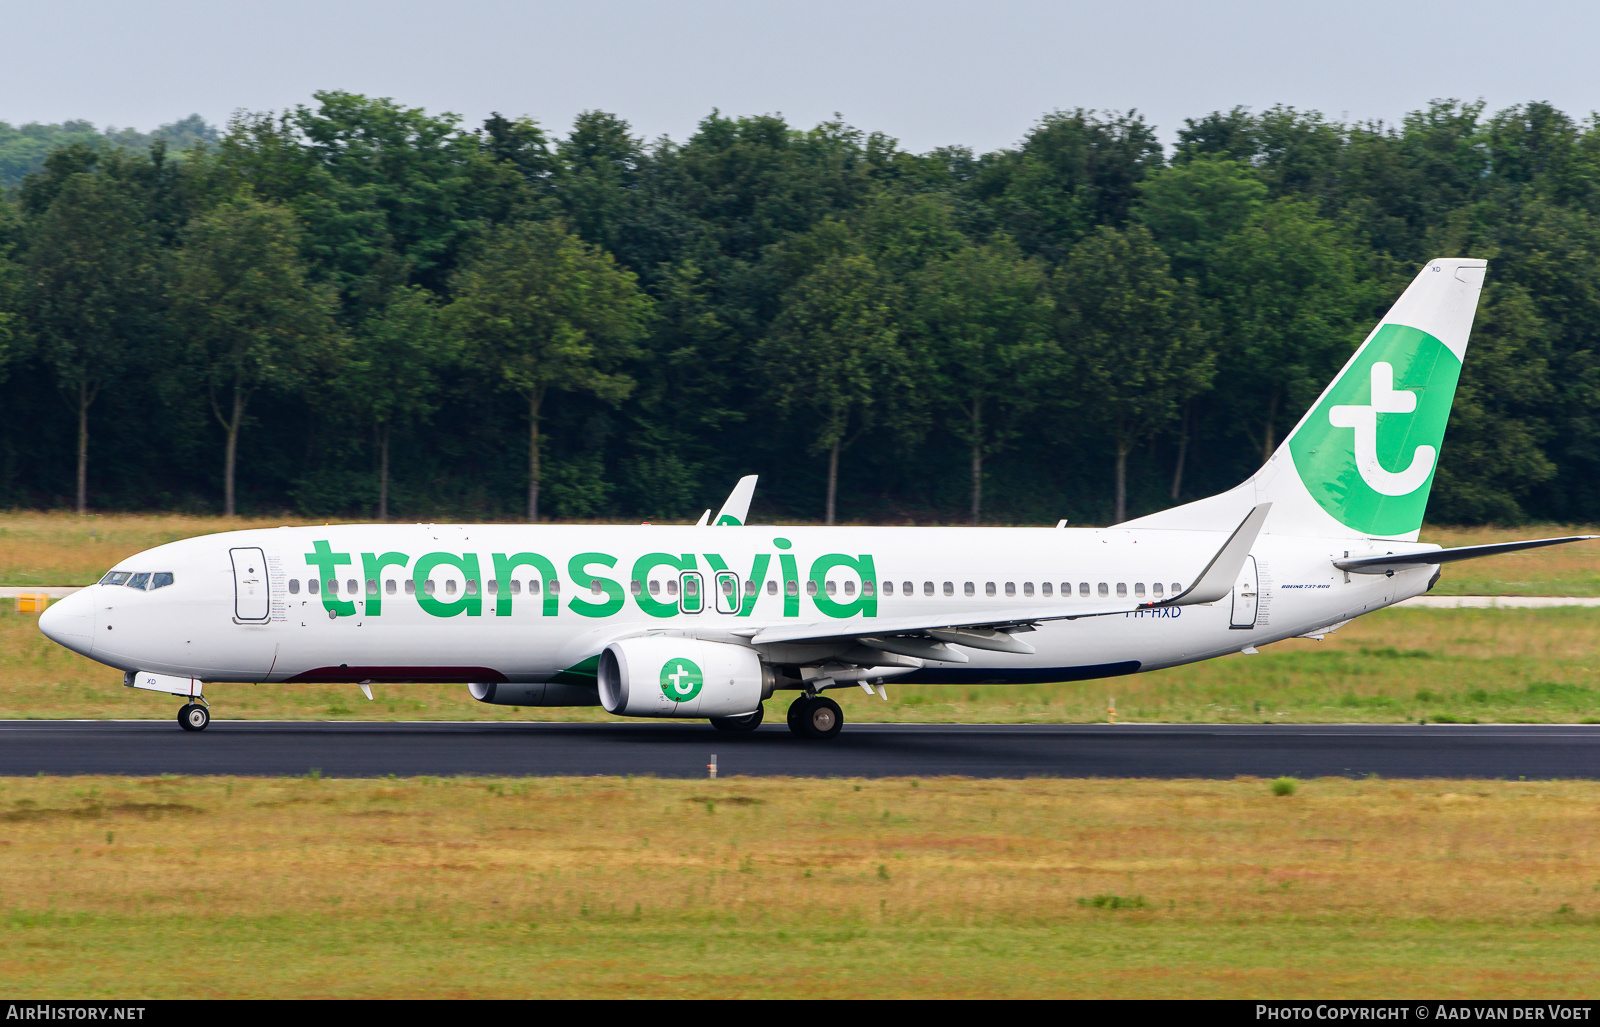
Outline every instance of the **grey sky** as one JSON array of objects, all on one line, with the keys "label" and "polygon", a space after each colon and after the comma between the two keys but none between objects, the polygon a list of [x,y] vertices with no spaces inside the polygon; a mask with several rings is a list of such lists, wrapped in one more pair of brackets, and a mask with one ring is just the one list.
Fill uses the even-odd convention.
[{"label": "grey sky", "polygon": [[809,126],[837,111],[858,128],[888,132],[916,152],[951,143],[986,150],[1014,144],[1043,113],[1056,108],[1139,108],[1170,138],[1183,119],[1239,104],[1260,108],[1279,101],[1349,118],[1394,120],[1435,97],[1484,98],[1492,108],[1546,99],[1582,118],[1600,105],[1595,49],[1600,3],[1369,2],[1048,2],[993,0],[981,3],[812,0],[806,3],[450,0],[216,2],[192,0],[13,3],[5,8],[0,121],[81,119],[147,130],[194,112],[222,123],[234,109],[274,109],[308,101],[314,89],[346,89],[480,120],[492,110],[529,115],[560,132],[579,110],[597,108],[620,114],[643,135],[684,138],[713,106],[728,114],[783,113],[794,125]]}]

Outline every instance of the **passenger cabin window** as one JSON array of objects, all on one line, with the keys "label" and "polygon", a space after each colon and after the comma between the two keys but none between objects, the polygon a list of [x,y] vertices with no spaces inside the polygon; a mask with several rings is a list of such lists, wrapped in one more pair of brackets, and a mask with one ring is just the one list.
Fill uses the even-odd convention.
[{"label": "passenger cabin window", "polygon": [[529,579],[527,586],[528,595],[536,595],[540,593],[540,579]]},{"label": "passenger cabin window", "polygon": [[147,587],[151,576],[149,572],[134,573],[128,582],[127,587],[143,590]]},{"label": "passenger cabin window", "polygon": [[869,597],[874,595],[874,583],[870,581],[862,582],[862,594]]},{"label": "passenger cabin window", "polygon": [[1139,583],[1135,583],[1134,588],[1134,595],[1141,598],[1145,596],[1145,584],[1141,582]]},{"label": "passenger cabin window", "polygon": [[1099,597],[1107,597],[1109,593],[1108,583],[1102,582],[1097,585],[1097,592]]},{"label": "passenger cabin window", "polygon": [[[909,581],[902,582],[902,594],[909,596],[913,595],[913,583]],[[929,590],[931,594],[931,586]]]},{"label": "passenger cabin window", "polygon": [[1091,593],[1091,585],[1087,582],[1080,582],[1079,587],[1079,595],[1082,597],[1088,597]]},{"label": "passenger cabin window", "polygon": [[1025,582],[1023,586],[1023,593],[1025,597],[1032,597],[1034,594],[1034,584],[1031,582]]},{"label": "passenger cabin window", "polygon": [[425,594],[432,595],[436,593],[436,585],[434,579],[427,579],[424,583],[423,589]]},{"label": "passenger cabin window", "polygon": [[1047,597],[1052,596],[1053,592],[1052,583],[1048,582],[1045,582],[1040,585],[1042,595]]},{"label": "passenger cabin window", "polygon": [[806,584],[806,588],[808,596],[815,596],[818,592],[817,582],[814,580],[808,580]]},{"label": "passenger cabin window", "polygon": [[651,579],[648,584],[648,591],[653,596],[658,596],[661,591],[661,582],[657,579]]},{"label": "passenger cabin window", "polygon": [[603,593],[603,587],[600,579],[591,579],[590,589],[592,595],[599,595]]},{"label": "passenger cabin window", "polygon": [[486,584],[488,595],[498,595],[500,588],[500,584],[498,579],[487,579]]},{"label": "passenger cabin window", "polygon": [[[521,583],[519,579],[511,579],[509,582],[509,588],[510,594],[514,596],[521,594]],[[532,591],[538,591],[535,587]],[[531,585],[537,583],[529,583]]]},{"label": "passenger cabin window", "polygon": [[995,583],[991,581],[986,583],[985,588],[985,595],[992,597],[996,595],[996,587]]},{"label": "passenger cabin window", "polygon": [[830,596],[837,595],[837,583],[833,581],[825,581],[824,586],[826,593]]},{"label": "passenger cabin window", "polygon": [[630,583],[630,591],[632,595],[637,596],[643,594],[643,585],[641,581],[637,580],[632,580]]},{"label": "passenger cabin window", "polygon": [[1127,583],[1119,582],[1116,585],[1116,593],[1118,597],[1126,597],[1128,593]]},{"label": "passenger cabin window", "polygon": [[1181,584],[1173,582],[1170,587],[1171,594],[1175,596],[1179,594],[1182,590]]},{"label": "passenger cabin window", "polygon": [[759,590],[759,584],[752,579],[749,579],[744,582],[744,595],[748,597],[757,595]]},{"label": "passenger cabin window", "polygon": [[456,583],[454,579],[447,579],[445,583],[445,591],[447,595],[454,595],[457,589]]},{"label": "passenger cabin window", "polygon": [[798,596],[798,584],[796,580],[786,580],[785,589],[786,595],[791,596]]},{"label": "passenger cabin window", "polygon": [[667,582],[667,594],[670,596],[676,596],[678,591],[678,584],[676,579],[669,579]]},{"label": "passenger cabin window", "polygon": [[[851,581],[846,581],[843,583],[844,589],[844,594],[847,596],[852,596],[855,592],[855,582]],[[832,590],[830,587],[830,594],[832,594]]]},{"label": "passenger cabin window", "polygon": [[339,584],[337,579],[328,579],[326,583],[326,590],[327,594],[334,595],[338,594],[339,590]]},{"label": "passenger cabin window", "polygon": [[300,590],[300,583],[298,579],[290,579],[288,583],[288,590],[290,594],[299,594]]},{"label": "passenger cabin window", "polygon": [[397,592],[397,583],[395,579],[387,579],[385,590],[388,595],[395,595]]},{"label": "passenger cabin window", "polygon": [[1163,596],[1163,585],[1159,581],[1151,585],[1153,596],[1158,598]]},{"label": "passenger cabin window", "polygon": [[726,596],[733,596],[735,589],[735,580],[731,578],[720,578],[720,585],[722,593]]},{"label": "passenger cabin window", "polygon": [[[548,594],[555,595],[559,594],[560,590],[560,583],[559,579],[549,579],[546,584]],[[534,591],[532,586],[536,583],[530,580],[530,591]]]},{"label": "passenger cabin window", "polygon": [[766,584],[766,590],[769,595],[776,595],[778,592],[778,584],[776,580],[768,580]]},{"label": "passenger cabin window", "polygon": [[404,583],[404,593],[408,595],[414,595],[416,590],[414,579],[406,579]]},{"label": "passenger cabin window", "polygon": [[894,594],[894,583],[891,581],[884,581],[882,585],[882,594],[886,596]]},{"label": "passenger cabin window", "polygon": [[963,592],[965,596],[975,596],[975,586],[974,582],[968,581],[963,584]]},{"label": "passenger cabin window", "polygon": [[369,595],[378,595],[378,581],[375,579],[366,579],[366,593]]},{"label": "passenger cabin window", "polygon": [[356,594],[359,590],[360,586],[356,579],[348,579],[346,583],[348,594]]},{"label": "passenger cabin window", "polygon": [[131,575],[131,572],[119,571],[111,571],[106,574],[101,581],[102,584],[111,585],[125,585]]},{"label": "passenger cabin window", "polygon": [[924,581],[923,591],[925,596],[933,596],[935,593],[935,586],[933,581]]},{"label": "passenger cabin window", "polygon": [[[953,582],[945,581],[942,589],[944,596],[954,596],[954,589]],[[969,594],[970,592],[970,584],[969,586]]]},{"label": "passenger cabin window", "polygon": [[319,579],[313,579],[308,579],[306,584],[308,593],[312,595],[318,594],[319,590]]},{"label": "passenger cabin window", "polygon": [[[1006,582],[1004,587],[1005,595],[1009,597],[1014,597],[1016,594],[1016,586],[1014,582]],[[1031,595],[1031,585],[1029,591]]]}]

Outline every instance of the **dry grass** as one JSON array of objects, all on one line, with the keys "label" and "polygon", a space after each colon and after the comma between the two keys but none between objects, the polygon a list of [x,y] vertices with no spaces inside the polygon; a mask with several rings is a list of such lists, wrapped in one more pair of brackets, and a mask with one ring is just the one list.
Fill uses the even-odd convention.
[{"label": "dry grass", "polygon": [[[82,517],[67,512],[0,511],[0,585],[66,585],[90,583],[121,559],[160,544],[202,534],[244,528],[304,522],[291,515],[252,519],[150,514],[93,514]],[[1450,568],[1437,589],[1437,594],[1600,595],[1600,545],[1598,541],[1458,564]],[[1422,540],[1449,546],[1596,532],[1583,526],[1542,524],[1511,528],[1469,528],[1427,527]]]},{"label": "dry grass", "polygon": [[1131,781],[498,779],[412,780],[29,778],[0,780],[0,977],[14,993],[62,996],[1330,996],[1581,996],[1593,993],[1595,945],[1600,944],[1600,783],[1311,780],[1290,797],[1273,797],[1268,781]]},{"label": "dry grass", "polygon": [[[1462,562],[1448,566],[1434,594],[1447,595],[1556,595],[1589,596],[1600,595],[1600,540]],[[1600,533],[1594,526],[1539,524],[1508,528],[1491,527],[1469,528],[1425,527],[1420,540],[1450,547],[1539,538]]]},{"label": "dry grass", "polygon": [[[1364,617],[1319,642],[1297,639],[1266,647],[1259,656],[1235,656],[1160,672],[1099,681],[1013,686],[889,686],[890,703],[850,690],[837,690],[849,721],[950,722],[1077,722],[1106,720],[1108,699],[1115,696],[1119,720],[1182,722],[1406,722],[1420,719],[1495,722],[1572,722],[1600,720],[1600,689],[1594,686],[1600,663],[1600,609],[1562,608],[1545,610],[1388,610]],[[0,604],[0,718],[170,718],[176,701],[165,695],[123,688],[120,673],[61,649],[38,633],[35,615],[18,615]],[[526,709],[484,705],[471,700],[464,685],[375,685],[377,701],[367,702],[354,685],[275,685],[219,684],[206,687],[218,717],[229,719],[406,720],[608,720],[600,709]],[[780,718],[787,697],[782,694],[768,706],[768,718]]]},{"label": "dry grass", "polygon": [[280,518],[244,519],[179,515],[93,514],[80,517],[74,513],[10,511],[0,514],[0,585],[82,585],[94,582],[118,561],[155,546],[202,534],[256,527],[270,527],[293,522]]}]

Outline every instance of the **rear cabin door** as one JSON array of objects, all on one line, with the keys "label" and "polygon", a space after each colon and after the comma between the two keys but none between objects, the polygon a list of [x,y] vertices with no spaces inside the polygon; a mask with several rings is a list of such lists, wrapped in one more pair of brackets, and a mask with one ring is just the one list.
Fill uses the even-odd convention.
[{"label": "rear cabin door", "polygon": [[1233,592],[1230,627],[1234,629],[1244,629],[1253,628],[1256,622],[1259,596],[1259,583],[1256,559],[1253,555],[1246,558]]},{"label": "rear cabin door", "polygon": [[259,548],[235,548],[230,550],[235,586],[235,620],[246,623],[265,623],[270,617],[270,601],[267,569],[264,551]]}]

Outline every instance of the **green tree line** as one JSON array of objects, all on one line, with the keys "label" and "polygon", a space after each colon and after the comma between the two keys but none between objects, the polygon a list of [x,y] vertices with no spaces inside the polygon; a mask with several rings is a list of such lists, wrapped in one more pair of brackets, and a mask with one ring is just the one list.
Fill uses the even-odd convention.
[{"label": "green tree line", "polygon": [[688,140],[644,140],[614,114],[584,112],[564,135],[496,114],[477,127],[382,99],[329,91],[290,111],[237,115],[221,134],[192,118],[157,139],[56,138],[0,202],[0,504],[95,509],[255,510],[412,519],[487,517],[695,517],[744,473],[762,474],[761,517],[962,522],[1111,522],[1235,485],[1271,452],[1417,269],[1435,255],[1488,257],[1492,266],[1442,455],[1430,516],[1446,522],[1600,518],[1600,124],[1534,102],[1490,114],[1479,104],[1438,100],[1395,125],[1346,123],[1286,107],[1218,112],[1186,121],[1169,149],[1138,114],[1062,110],[1044,116],[1015,148],[980,154],[957,146],[919,154],[835,120],[802,130],[775,116],[705,118]]}]

